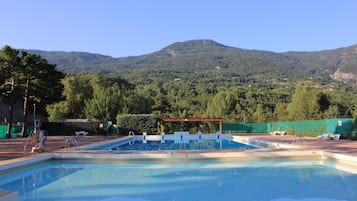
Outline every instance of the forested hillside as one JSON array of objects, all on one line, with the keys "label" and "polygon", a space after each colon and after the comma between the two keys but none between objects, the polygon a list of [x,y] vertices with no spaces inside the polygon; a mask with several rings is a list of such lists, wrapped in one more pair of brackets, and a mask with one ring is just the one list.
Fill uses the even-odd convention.
[{"label": "forested hillside", "polygon": [[311,74],[316,75],[322,74],[326,76],[330,75],[333,79],[350,83],[355,85],[357,81],[357,45],[351,45],[353,46],[331,50],[320,51],[314,52],[289,52],[283,54],[297,58],[307,69]]},{"label": "forested hillside", "polygon": [[[85,118],[95,121],[101,121],[114,120],[118,114],[153,114],[157,117],[222,117],[227,122],[260,122],[315,119],[343,117],[357,117],[357,95],[355,86],[332,80],[329,75],[334,71],[333,66],[343,63],[345,65],[353,60],[351,48],[346,48],[341,50],[316,52],[312,54],[291,52],[287,53],[278,53],[262,51],[248,50],[225,46],[209,40],[198,40],[173,44],[157,52],[147,55],[116,59],[106,56],[75,52],[71,53],[36,52],[44,57],[55,54],[60,66],[68,74],[52,89],[64,89],[61,93],[57,90],[55,95],[50,96],[56,100],[52,105],[36,99],[36,108],[46,108],[46,112],[50,121],[62,121],[68,118]],[[1,53],[0,66],[4,73],[0,77],[2,90],[7,91],[6,84],[13,79],[18,78],[16,73],[25,73],[22,68],[13,70],[9,65],[9,59],[4,48]],[[79,72],[75,74],[65,70],[64,63],[75,66],[71,72]],[[21,61],[21,56],[27,54],[19,51],[15,58]],[[1,101],[6,103],[8,97],[1,95]],[[337,56],[345,52],[345,60]],[[15,101],[22,101],[22,97],[16,97]],[[323,55],[336,60],[325,59]],[[53,59],[50,63],[55,63]]]},{"label": "forested hillside", "polygon": [[[133,79],[143,81],[136,77],[137,73],[146,75],[146,79],[155,79],[157,76],[173,78],[172,74],[183,74],[198,73],[201,75],[193,77],[193,81],[201,78],[216,79],[219,75],[223,80],[241,79],[254,81],[269,80],[273,79],[278,80],[288,79],[293,80],[299,80],[312,78],[324,82],[342,81],[354,85],[357,83],[357,45],[338,49],[312,52],[294,52],[278,53],[266,51],[254,50],[249,50],[233,47],[223,45],[211,40],[190,40],[192,41],[178,42],[168,46],[160,50],[147,55],[116,58],[95,54],[80,52],[54,52],[30,50],[30,52],[38,54],[47,59],[50,63],[57,64],[57,68],[62,71],[68,73],[77,73],[98,72],[107,74],[110,73],[118,73],[127,75]],[[134,71],[134,75],[128,75]]]}]

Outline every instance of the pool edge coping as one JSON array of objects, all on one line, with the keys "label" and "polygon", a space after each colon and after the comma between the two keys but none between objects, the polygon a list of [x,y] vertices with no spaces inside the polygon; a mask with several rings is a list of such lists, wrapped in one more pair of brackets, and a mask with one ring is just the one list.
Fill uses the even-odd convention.
[{"label": "pool edge coping", "polygon": [[232,136],[233,139],[238,139],[242,142],[253,143],[261,143],[268,144],[269,147],[274,147],[274,149],[271,148],[255,150],[223,150],[207,151],[187,150],[183,151],[177,150],[155,151],[118,151],[82,150],[111,143],[119,142],[131,139],[131,136],[125,136],[125,137],[104,141],[78,147],[81,151],[76,148],[67,149],[62,149],[49,153],[33,154],[22,157],[0,161],[0,174],[7,171],[36,163],[42,162],[53,159],[76,159],[111,160],[190,160],[209,159],[220,160],[218,159],[244,160],[261,158],[268,159],[286,158],[309,157],[315,157],[332,159],[341,162],[352,164],[357,167],[357,156],[350,155],[345,153],[336,153],[332,151],[327,151],[319,149],[307,149],[300,145],[273,142],[269,141],[252,139],[241,136]]},{"label": "pool edge coping", "polygon": [[0,173],[36,163],[38,163],[53,159],[80,159],[103,160],[197,160],[201,159],[228,160],[250,160],[259,158],[264,159],[294,158],[302,157],[305,158],[312,157],[324,159],[332,159],[337,161],[355,165],[357,168],[357,157],[346,154],[337,153],[320,150],[284,150],[278,151],[266,150],[268,151],[255,152],[233,151],[196,152],[177,152],[173,151],[163,152],[155,152],[145,153],[141,152],[121,153],[99,153],[91,152],[93,153],[73,152],[59,152],[47,153],[39,155],[34,155],[13,159],[2,161],[0,163]]}]

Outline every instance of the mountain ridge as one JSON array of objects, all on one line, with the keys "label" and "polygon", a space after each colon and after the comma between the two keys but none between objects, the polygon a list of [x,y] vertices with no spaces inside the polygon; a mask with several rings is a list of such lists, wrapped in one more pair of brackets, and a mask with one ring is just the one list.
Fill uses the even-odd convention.
[{"label": "mountain ridge", "polygon": [[120,57],[116,58],[99,54],[80,52],[48,51],[34,50],[25,50],[40,55],[49,61],[49,63],[57,64],[58,70],[68,73],[84,73],[91,72],[114,73],[133,70],[178,70],[182,71],[203,70],[211,70],[217,67],[240,74],[245,75],[245,71],[253,71],[249,74],[269,73],[273,76],[319,76],[349,83],[357,84],[357,44],[349,46],[329,50],[311,51],[291,51],[280,53],[270,51],[258,50],[251,50],[228,46],[219,43],[213,40],[207,39],[199,39],[180,42],[175,42],[157,51],[147,54],[136,56]]}]

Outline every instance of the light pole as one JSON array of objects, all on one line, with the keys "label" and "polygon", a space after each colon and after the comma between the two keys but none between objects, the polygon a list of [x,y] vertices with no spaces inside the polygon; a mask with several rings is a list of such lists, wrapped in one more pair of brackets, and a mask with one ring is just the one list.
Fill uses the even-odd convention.
[{"label": "light pole", "polygon": [[35,103],[33,104],[34,108],[33,116],[34,126],[33,133],[36,134],[36,104]]}]

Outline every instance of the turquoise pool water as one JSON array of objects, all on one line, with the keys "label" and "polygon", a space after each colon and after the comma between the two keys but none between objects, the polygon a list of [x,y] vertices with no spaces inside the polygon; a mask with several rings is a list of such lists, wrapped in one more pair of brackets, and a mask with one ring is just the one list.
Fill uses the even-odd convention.
[{"label": "turquoise pool water", "polygon": [[305,160],[272,160],[250,161],[210,161],[206,160],[165,162],[161,161],[132,161],[128,162],[106,161],[54,160],[6,174],[0,175],[0,190],[18,191],[20,195],[20,200],[47,201],[154,201],[234,201],[238,200],[247,201],[357,201],[357,175],[335,169],[335,162],[331,161]]},{"label": "turquoise pool water", "polygon": [[[122,143],[96,148],[99,150],[220,150],[220,143],[215,140],[204,140],[200,141],[196,140],[190,140],[186,143],[177,143],[173,140],[167,140],[163,143],[160,141],[148,141],[145,143],[139,140],[133,141],[127,141],[126,143]],[[222,142],[222,149],[225,150],[253,149],[258,147],[252,145],[248,145],[230,140],[223,139]]]}]

